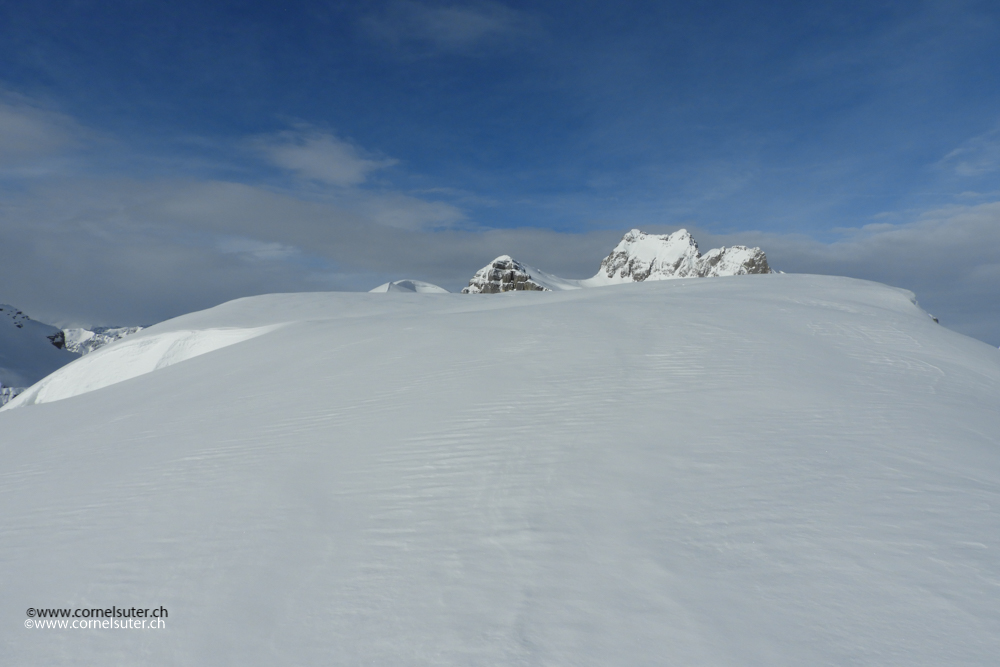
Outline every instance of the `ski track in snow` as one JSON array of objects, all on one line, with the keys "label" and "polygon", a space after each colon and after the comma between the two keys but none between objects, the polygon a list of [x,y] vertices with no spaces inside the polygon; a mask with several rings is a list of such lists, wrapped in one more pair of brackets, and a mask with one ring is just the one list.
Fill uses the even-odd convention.
[{"label": "ski track in snow", "polygon": [[[143,336],[220,327],[281,329],[68,399],[0,412],[5,469],[0,474],[0,561],[7,572],[0,589],[11,608],[0,632],[0,650],[17,664],[161,664],[888,665],[993,664],[1000,651],[1000,361],[995,350],[932,323],[901,291],[852,280],[801,276],[757,276],[625,286],[575,292],[496,295],[285,295],[242,300],[142,331]],[[168,628],[160,635],[24,629],[23,607],[126,605],[169,608]]]}]

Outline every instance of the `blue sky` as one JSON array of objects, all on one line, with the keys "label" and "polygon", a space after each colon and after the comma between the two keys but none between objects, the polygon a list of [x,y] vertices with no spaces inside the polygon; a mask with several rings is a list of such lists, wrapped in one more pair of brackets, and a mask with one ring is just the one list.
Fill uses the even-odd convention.
[{"label": "blue sky", "polygon": [[455,289],[491,257],[504,252],[568,277],[589,276],[623,230],[691,228],[704,248],[723,243],[760,244],[778,268],[869,277],[914,290],[923,304],[957,329],[1000,345],[1000,7],[994,2],[696,2],[618,3],[382,2],[309,3],[132,2],[5,3],[0,11],[0,260],[20,277],[0,297],[48,319],[98,324],[151,321],[247,294],[281,290],[369,288],[388,278],[422,278]]}]

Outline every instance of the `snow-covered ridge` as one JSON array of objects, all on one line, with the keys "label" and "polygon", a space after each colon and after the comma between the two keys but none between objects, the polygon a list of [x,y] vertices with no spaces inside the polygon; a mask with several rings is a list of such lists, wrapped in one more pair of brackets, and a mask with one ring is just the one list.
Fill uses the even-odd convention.
[{"label": "snow-covered ridge", "polygon": [[29,316],[19,309],[8,304],[0,304],[0,317],[7,316],[16,329],[24,329],[26,325],[52,329],[52,331],[47,333],[46,337],[52,345],[59,349],[64,348],[65,337],[63,332],[49,325],[32,320]]},{"label": "snow-covered ridge", "polygon": [[19,308],[6,304],[0,304],[0,386],[8,390],[0,393],[0,406],[21,390],[76,358],[74,354],[64,349],[64,334],[59,328],[33,320]]},{"label": "snow-covered ridge", "polygon": [[8,403],[7,408],[57,401],[106,387],[261,335],[277,328],[277,325],[252,328],[216,328],[201,330],[180,330],[135,337],[96,351],[54,372],[21,393]]},{"label": "snow-covered ridge", "polygon": [[449,293],[449,291],[434,284],[417,280],[406,279],[395,281],[385,283],[369,291],[371,293],[387,293],[391,292],[414,293],[425,293],[444,294]]},{"label": "snow-covered ridge", "polygon": [[25,322],[31,321],[31,318],[29,317],[19,309],[8,304],[0,304],[0,315],[9,318],[16,328],[23,328]]},{"label": "snow-covered ridge", "polygon": [[51,325],[34,320],[18,308],[7,304],[0,304],[0,407],[46,376],[79,357],[142,330],[144,327],[99,327],[92,330],[77,328],[63,330]]},{"label": "snow-covered ridge", "polygon": [[565,279],[542,272],[505,255],[498,257],[476,273],[462,293],[497,293],[511,291],[542,291],[576,289],[623,283],[695,277],[713,277],[773,273],[761,248],[736,246],[713,249],[702,255],[695,240],[687,230],[682,229],[669,235],[653,235],[634,229],[624,235],[620,242],[602,262],[599,272],[591,278],[582,280]]}]

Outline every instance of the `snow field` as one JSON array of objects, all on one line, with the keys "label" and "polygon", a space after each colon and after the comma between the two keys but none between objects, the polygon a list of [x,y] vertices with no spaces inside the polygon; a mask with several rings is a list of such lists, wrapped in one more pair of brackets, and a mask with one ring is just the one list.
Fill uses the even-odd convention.
[{"label": "snow field", "polygon": [[[934,324],[902,291],[850,279],[767,275],[653,282],[577,291],[470,296],[400,293],[276,295],[245,299],[163,323],[63,368],[106,358],[127,343],[187,332],[270,329],[259,335],[129,378],[72,397],[0,411],[2,539],[0,591],[9,608],[0,632],[0,651],[16,664],[270,665],[274,664],[803,665],[989,665],[1000,651],[1000,356],[995,349]],[[168,629],[155,634],[40,631],[21,628],[23,608],[125,604],[170,609]]]}]

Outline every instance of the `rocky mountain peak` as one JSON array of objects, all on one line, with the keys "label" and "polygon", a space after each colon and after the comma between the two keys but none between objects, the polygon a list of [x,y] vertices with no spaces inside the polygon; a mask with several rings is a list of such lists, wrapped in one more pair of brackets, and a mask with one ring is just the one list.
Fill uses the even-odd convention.
[{"label": "rocky mountain peak", "polygon": [[640,282],[652,277],[656,280],[659,276],[686,277],[697,275],[700,255],[697,243],[686,229],[682,229],[669,235],[651,235],[637,229],[633,229],[626,233],[620,242],[602,262],[599,273],[616,282]]},{"label": "rocky mountain peak", "polygon": [[498,257],[477,272],[470,281],[468,286],[462,290],[462,294],[491,293],[498,293],[510,291],[548,291],[548,289],[532,279],[530,270],[506,254]]},{"label": "rocky mountain peak", "polygon": [[703,256],[699,251],[697,242],[685,228],[668,235],[647,234],[636,228],[626,233],[612,252],[603,260],[597,277],[610,282],[637,282],[675,278],[724,276],[771,273],[766,257],[761,249],[742,246],[723,247],[711,250]]}]

